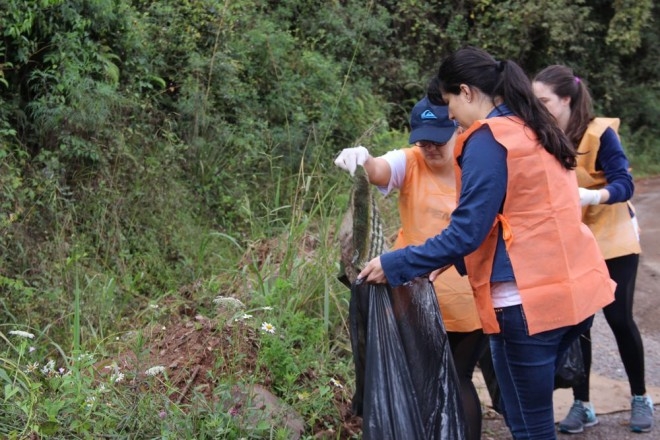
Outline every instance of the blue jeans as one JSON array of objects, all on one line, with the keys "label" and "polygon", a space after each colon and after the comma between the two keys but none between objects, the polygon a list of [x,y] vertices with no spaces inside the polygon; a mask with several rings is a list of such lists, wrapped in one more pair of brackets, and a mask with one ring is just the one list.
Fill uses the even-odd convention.
[{"label": "blue jeans", "polygon": [[566,350],[572,341],[592,326],[593,316],[576,325],[559,328],[529,336],[527,329],[526,319],[521,306],[511,306],[495,310],[500,327],[500,333],[491,335],[490,342],[494,368],[501,392],[504,418],[515,440],[531,439],[536,440],[556,440],[553,409],[554,376],[558,356]]}]

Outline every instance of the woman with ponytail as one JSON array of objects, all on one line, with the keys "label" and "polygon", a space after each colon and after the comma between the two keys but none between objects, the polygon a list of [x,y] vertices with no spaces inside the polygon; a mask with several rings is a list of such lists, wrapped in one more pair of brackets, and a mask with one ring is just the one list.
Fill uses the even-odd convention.
[{"label": "woman with ponytail", "polygon": [[[641,249],[635,212],[630,200],[634,191],[633,179],[629,171],[629,163],[616,131],[619,125],[619,119],[595,117],[590,94],[585,82],[574,74],[569,67],[561,65],[551,65],[537,74],[533,82],[533,89],[536,95],[548,109],[577,150],[577,173],[583,221],[590,227],[597,240],[612,279],[617,283],[614,302],[604,307],[603,313],[615,337],[620,355],[628,378],[631,394],[631,408],[630,429],[635,432],[649,432],[653,426],[653,402],[646,392],[644,352],[641,336],[633,316],[633,301],[636,277]],[[587,375],[586,380],[573,388],[574,402],[567,416],[559,424],[560,432],[571,434],[578,433],[598,422],[589,394],[589,373],[591,365],[591,337],[588,330],[580,340]]]},{"label": "woman with ponytail", "polygon": [[399,285],[428,273],[433,280],[440,269],[453,265],[469,277],[484,332],[490,334],[490,346],[505,419],[514,439],[556,439],[553,410],[554,373],[557,359],[578,336],[590,328],[595,312],[613,301],[614,286],[593,234],[580,220],[581,216],[576,174],[576,152],[548,110],[534,95],[529,79],[518,65],[510,60],[497,60],[480,48],[466,47],[450,55],[439,66],[437,81],[442,98],[448,104],[449,116],[466,129],[458,140],[454,152],[459,200],[446,229],[419,246],[411,246],[384,254],[370,261],[359,276],[369,282]]}]

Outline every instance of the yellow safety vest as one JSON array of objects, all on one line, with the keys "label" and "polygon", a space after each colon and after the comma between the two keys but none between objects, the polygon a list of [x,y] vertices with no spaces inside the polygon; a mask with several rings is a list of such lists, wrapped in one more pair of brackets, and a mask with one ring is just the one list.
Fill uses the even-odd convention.
[{"label": "yellow safety vest", "polygon": [[[630,210],[634,210],[631,201],[612,204],[606,204],[592,205],[584,207],[582,213],[582,220],[590,228],[597,240],[602,253],[605,259],[609,259],[622,256],[641,253],[641,249],[637,234],[632,221]],[[590,189],[600,189],[606,186],[607,182],[603,170],[596,170],[596,162],[600,144],[600,138],[609,126],[617,132],[620,120],[616,118],[595,118],[588,126],[578,148],[578,168],[576,169],[579,186]]]}]

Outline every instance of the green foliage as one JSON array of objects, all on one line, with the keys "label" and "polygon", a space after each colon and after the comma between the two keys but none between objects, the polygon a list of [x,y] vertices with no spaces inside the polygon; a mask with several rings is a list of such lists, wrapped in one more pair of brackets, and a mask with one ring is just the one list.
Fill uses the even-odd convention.
[{"label": "green foliage", "polygon": [[[157,435],[161,424],[158,408],[162,403],[157,399],[143,399],[122,385],[130,380],[137,381],[144,390],[159,384],[167,385],[167,377],[138,375],[130,372],[122,373],[115,364],[105,376],[99,377],[96,372],[94,354],[82,353],[69,357],[63,356],[51,357],[52,353],[44,357],[45,349],[49,339],[43,335],[35,335],[26,331],[11,330],[6,335],[0,330],[0,336],[7,344],[8,348],[0,358],[0,382],[5,392],[0,402],[2,409],[0,428],[3,438],[27,438],[35,435],[55,439],[74,438],[93,438],[113,432],[135,435],[140,437]],[[179,409],[169,403],[168,409],[175,414]]]},{"label": "green foliage", "polygon": [[515,0],[501,1],[482,0],[475,3],[469,13],[470,33],[466,40],[471,44],[482,47],[497,57],[514,59],[533,72],[549,64],[555,63],[568,56],[582,56],[593,42],[593,32],[597,24],[589,20],[590,8],[582,1],[551,1],[527,2]]},{"label": "green foliage", "polygon": [[273,379],[278,391],[285,396],[291,395],[295,383],[304,372],[318,360],[320,350],[324,342],[324,328],[321,320],[308,317],[301,313],[297,313],[289,316],[276,327],[274,335],[266,334],[262,341],[262,346],[260,351],[261,361],[266,365],[273,376]]},{"label": "green foliage", "polygon": [[646,87],[633,85],[629,88],[628,101],[637,103],[637,107],[626,108],[619,116],[625,121],[635,121],[638,128],[632,132],[627,126],[621,134],[623,144],[630,161],[635,176],[640,177],[660,174],[660,152],[654,132],[654,128],[660,115],[660,85],[651,89]]},{"label": "green foliage", "polygon": [[607,36],[605,40],[606,44],[617,47],[620,54],[627,55],[634,53],[640,47],[642,38],[642,30],[649,25],[653,5],[653,1],[649,0],[641,1],[620,0],[614,2],[615,13],[610,22]]}]

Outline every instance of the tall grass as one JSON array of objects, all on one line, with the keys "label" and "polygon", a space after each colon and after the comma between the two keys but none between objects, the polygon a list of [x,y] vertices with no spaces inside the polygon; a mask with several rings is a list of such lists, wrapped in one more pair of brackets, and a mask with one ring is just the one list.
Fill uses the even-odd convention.
[{"label": "tall grass", "polygon": [[[18,340],[7,332],[23,328],[18,315],[0,330],[5,345],[0,352],[0,383],[5,389],[0,405],[13,410],[0,413],[0,433],[8,438],[27,438],[38,435],[54,438],[91,438],[96,434],[136,438],[224,438],[289,438],[285,428],[273,429],[266,419],[264,423],[230,418],[222,407],[230,400],[232,387],[268,383],[271,390],[306,421],[309,437],[313,426],[321,423],[341,432],[341,415],[336,405],[336,392],[340,391],[347,400],[352,378],[347,326],[347,289],[336,280],[339,253],[336,231],[346,204],[350,179],[325,178],[323,167],[301,168],[297,175],[287,178],[273,168],[274,181],[260,192],[244,195],[245,216],[249,221],[249,234],[218,230],[208,224],[194,221],[180,209],[170,212],[168,217],[174,224],[159,223],[173,234],[167,240],[178,244],[175,274],[184,275],[165,292],[141,291],[139,279],[142,262],[126,259],[123,265],[108,265],[108,254],[95,256],[88,236],[82,236],[59,267],[59,278],[65,281],[57,291],[71,302],[69,307],[49,311],[39,306],[42,316],[30,330],[36,338]],[[155,324],[166,324],[182,303],[215,321],[220,328],[232,324],[238,316],[255,315],[243,323],[259,335],[258,369],[251,373],[242,366],[246,354],[237,346],[237,351],[217,353],[218,371],[226,372],[214,378],[217,401],[210,401],[192,389],[188,403],[172,401],[173,387],[167,376],[144,377],[147,359],[137,360],[137,369],[121,372],[124,381],[117,381],[118,369],[99,376],[99,362],[109,366],[122,352],[146,353],[148,340],[142,335]],[[217,296],[235,297],[245,303],[245,310],[225,316],[212,303]],[[157,263],[162,251],[156,246],[143,248],[140,258]],[[262,319],[277,329],[274,336],[260,330]],[[345,386],[340,390],[330,383],[330,378]],[[135,213],[128,224],[143,221]],[[27,286],[12,284],[16,294]],[[112,209],[91,209],[95,212],[111,213]],[[167,261],[162,259],[158,267],[165,267]],[[257,211],[248,209],[258,203]]]}]

